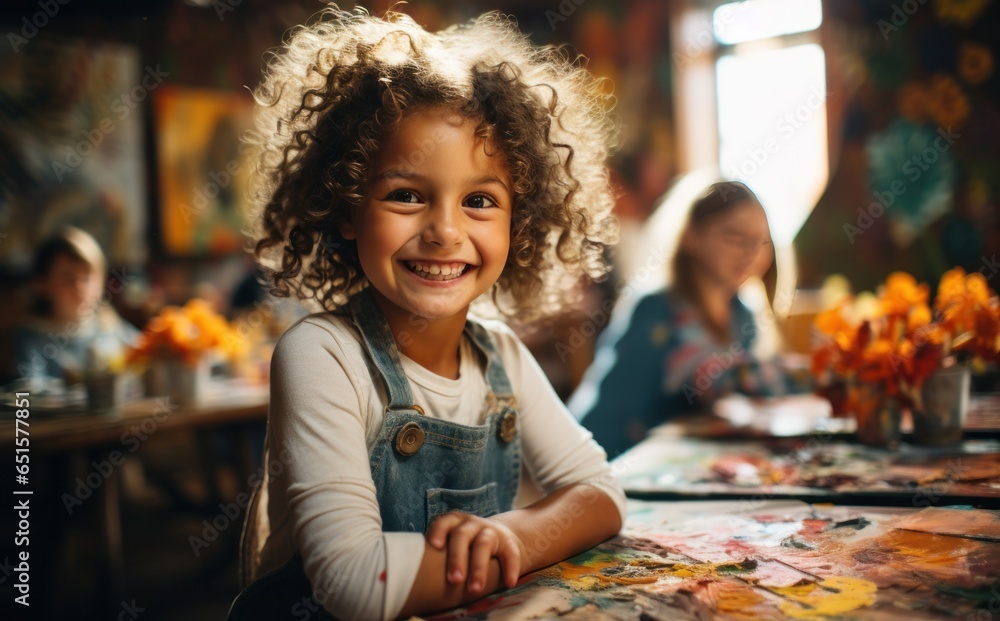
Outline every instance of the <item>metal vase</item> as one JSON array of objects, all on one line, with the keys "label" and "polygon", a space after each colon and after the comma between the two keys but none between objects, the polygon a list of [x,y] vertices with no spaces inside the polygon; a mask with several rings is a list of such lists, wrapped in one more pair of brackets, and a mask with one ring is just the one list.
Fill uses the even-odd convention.
[{"label": "metal vase", "polygon": [[946,368],[939,369],[928,376],[921,390],[923,408],[915,408],[913,412],[914,444],[929,446],[953,445],[962,442],[963,430],[968,412],[971,381],[970,368],[965,365],[956,365]]},{"label": "metal vase", "polygon": [[857,423],[857,438],[861,443],[871,446],[892,449],[898,448],[901,436],[901,412],[895,399],[886,395],[886,389],[883,383],[861,382],[852,387],[852,403]]},{"label": "metal vase", "polygon": [[207,391],[210,380],[211,368],[209,360],[205,357],[199,358],[195,364],[188,364],[178,357],[157,359],[151,366],[149,374],[150,382],[148,389],[150,396],[168,396],[173,404],[185,406],[196,405],[203,397]]}]

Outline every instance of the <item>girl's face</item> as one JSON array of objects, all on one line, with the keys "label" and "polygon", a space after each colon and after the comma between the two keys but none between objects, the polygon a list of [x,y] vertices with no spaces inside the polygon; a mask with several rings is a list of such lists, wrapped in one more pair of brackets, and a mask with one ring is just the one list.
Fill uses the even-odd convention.
[{"label": "girl's face", "polygon": [[692,256],[699,270],[699,277],[710,279],[712,283],[729,288],[735,292],[750,276],[763,274],[769,268],[772,255],[771,240],[766,216],[761,206],[752,200],[735,206],[724,214],[713,218],[700,226],[693,227],[686,233],[684,241],[685,251]]},{"label": "girl's face", "polygon": [[90,265],[85,262],[64,254],[59,254],[55,258],[46,277],[40,283],[41,293],[51,301],[53,319],[60,321],[79,321],[85,319],[93,313],[100,299],[102,287],[102,275]]},{"label": "girl's face", "polygon": [[512,182],[502,154],[487,152],[488,145],[473,134],[477,123],[444,110],[413,111],[402,122],[397,131],[387,137],[371,169],[371,178],[361,205],[352,211],[351,222],[342,228],[343,237],[356,240],[361,267],[373,287],[391,307],[431,320],[448,318],[465,313],[472,302],[497,282],[506,262],[510,241],[510,226],[513,201]]}]

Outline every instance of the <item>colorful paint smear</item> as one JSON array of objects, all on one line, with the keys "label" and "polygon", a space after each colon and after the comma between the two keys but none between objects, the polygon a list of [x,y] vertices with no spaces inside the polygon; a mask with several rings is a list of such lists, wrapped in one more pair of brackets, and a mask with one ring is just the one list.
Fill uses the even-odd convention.
[{"label": "colorful paint smear", "polygon": [[1000,520],[998,513],[978,510],[936,509],[846,508],[790,502],[765,502],[754,506],[738,502],[696,502],[648,503],[631,501],[629,518],[623,533],[598,547],[523,578],[518,586],[457,610],[431,617],[432,621],[523,619],[717,619],[747,621],[754,619],[917,619],[968,618],[1000,593],[1000,543],[993,538]]},{"label": "colorful paint smear", "polygon": [[[626,492],[663,495],[664,499],[683,496],[696,497],[711,495],[739,497],[760,493],[773,497],[821,497],[832,495],[879,496],[881,505],[894,499],[906,506],[925,506],[931,504],[947,504],[949,498],[1000,499],[1000,443],[995,440],[969,440],[959,448],[946,450],[912,447],[897,452],[875,449],[828,438],[758,440],[751,442],[728,442],[654,435],[616,459]],[[911,504],[914,495],[922,498],[921,504]]]}]

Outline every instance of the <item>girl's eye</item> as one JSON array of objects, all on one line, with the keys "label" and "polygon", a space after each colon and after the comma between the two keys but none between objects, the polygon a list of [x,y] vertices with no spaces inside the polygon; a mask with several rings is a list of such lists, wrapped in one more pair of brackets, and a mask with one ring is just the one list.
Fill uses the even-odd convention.
[{"label": "girl's eye", "polygon": [[483,209],[497,206],[496,202],[488,196],[482,195],[474,195],[465,200],[465,205],[475,209]]},{"label": "girl's eye", "polygon": [[419,197],[414,192],[407,190],[397,190],[390,193],[386,198],[386,200],[403,203],[419,203],[420,201]]}]

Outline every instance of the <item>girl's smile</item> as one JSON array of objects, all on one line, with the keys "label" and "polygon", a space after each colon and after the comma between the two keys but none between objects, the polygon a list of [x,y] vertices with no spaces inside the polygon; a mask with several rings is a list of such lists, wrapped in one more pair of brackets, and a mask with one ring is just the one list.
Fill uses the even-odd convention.
[{"label": "girl's smile", "polygon": [[345,239],[355,239],[362,268],[390,321],[414,316],[433,321],[457,318],[463,325],[469,305],[497,282],[506,264],[510,241],[510,226],[513,201],[512,184],[505,158],[474,132],[478,123],[442,109],[424,109],[408,113],[393,134],[388,136],[374,161],[362,203],[352,211],[351,221],[341,229]]},{"label": "girl's smile", "polygon": [[442,283],[437,286],[447,286],[447,283],[453,283],[471,272],[475,267],[463,262],[439,262],[416,260],[405,260],[400,262],[418,278],[429,283]]}]

